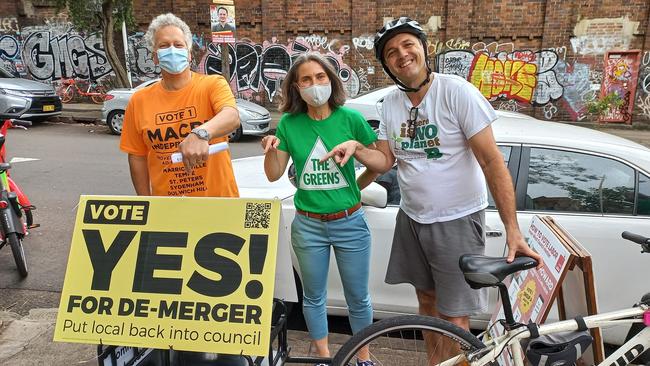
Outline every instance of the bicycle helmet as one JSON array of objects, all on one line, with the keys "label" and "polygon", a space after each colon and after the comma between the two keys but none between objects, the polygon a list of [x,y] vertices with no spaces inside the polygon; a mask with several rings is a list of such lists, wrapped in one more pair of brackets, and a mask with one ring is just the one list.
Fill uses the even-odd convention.
[{"label": "bicycle helmet", "polygon": [[[429,59],[426,54],[427,44],[427,38],[425,32],[418,22],[407,17],[401,17],[389,22],[380,29],[376,34],[374,42],[375,52],[375,56],[380,62],[384,70],[393,81],[395,82],[399,89],[408,92],[415,92],[419,90],[430,81],[430,75],[432,71]],[[414,88],[409,87],[404,84],[395,76],[391,73],[384,61],[383,56],[383,51],[387,42],[396,35],[401,33],[409,33],[415,35],[420,41],[425,51],[424,57],[427,69],[427,74],[426,78],[418,87]]]}]

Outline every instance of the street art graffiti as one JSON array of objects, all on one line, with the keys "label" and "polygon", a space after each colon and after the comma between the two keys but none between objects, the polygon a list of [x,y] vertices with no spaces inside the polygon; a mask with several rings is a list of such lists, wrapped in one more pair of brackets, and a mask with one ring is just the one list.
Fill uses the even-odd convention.
[{"label": "street art graffiti", "polygon": [[552,103],[548,103],[543,106],[544,117],[548,120],[550,120],[557,114],[558,110],[556,106]]},{"label": "street art graffiti", "polygon": [[23,28],[23,42],[22,59],[29,74],[34,79],[44,81],[51,81],[63,78],[76,78],[98,80],[112,71],[105,54],[100,36],[95,33],[85,37],[77,33],[55,34],[48,30]]},{"label": "street art graffiti", "polygon": [[[229,64],[231,75],[231,82],[240,97],[259,100],[259,93],[264,91],[269,101],[273,101],[280,91],[280,86],[293,62],[298,55],[313,50],[314,47],[323,48],[323,39],[313,39],[310,43],[301,37],[284,45],[267,41],[261,44],[254,43],[249,40],[243,40],[229,46]],[[359,76],[353,69],[344,62],[340,53],[336,52],[328,52],[324,54],[327,60],[331,62],[342,81],[349,96],[354,96],[359,93],[361,88]],[[221,73],[221,53],[216,44],[208,44],[207,52],[199,65],[199,70],[207,74]]]},{"label": "street art graffiti", "polygon": [[586,103],[593,98],[597,92],[596,89],[592,88],[592,84],[589,78],[590,70],[590,65],[583,63],[576,62],[572,64],[567,63],[560,60],[555,68],[559,81],[563,87],[563,92],[562,101],[566,110],[574,121],[580,121],[586,117]]},{"label": "street art graffiti", "polygon": [[463,78],[467,79],[470,73],[470,68],[473,62],[475,56],[473,52],[464,50],[454,50],[441,53],[437,58],[436,65],[440,73],[457,75]]},{"label": "street art graffiti", "polygon": [[[428,40],[426,52],[432,58],[437,72],[457,75],[471,82],[499,109],[529,113],[534,106],[547,119],[569,118],[576,121],[586,119],[586,103],[600,93],[601,85],[616,83],[634,83],[637,91],[636,98],[631,94],[621,93],[627,105],[636,107],[635,113],[641,118],[650,120],[650,51],[642,54],[638,64],[638,78],[630,79],[630,65],[623,63],[608,66],[609,72],[604,72],[603,54],[615,47],[629,47],[631,40],[622,36],[600,35],[573,37],[570,43],[540,50],[518,49],[515,42],[472,42],[460,38]],[[231,75],[230,83],[238,96],[260,102],[275,102],[287,72],[298,55],[310,51],[320,52],[332,63],[350,96],[376,88],[373,75],[378,65],[373,57],[374,39],[373,34],[358,34],[337,38],[335,33],[301,35],[284,43],[272,39],[259,43],[244,38],[227,48]],[[55,83],[62,78],[90,79],[101,85],[113,71],[107,60],[100,36],[77,32],[65,14],[43,18],[41,25],[20,28],[18,20],[12,17],[0,18],[0,66],[17,76]],[[129,56],[127,62],[135,85],[147,80],[159,77],[160,69],[153,63],[152,54],[144,40],[142,31],[128,35]],[[221,73],[221,50],[202,34],[193,34],[192,70],[209,74]]]},{"label": "street art graffiti", "polygon": [[[154,64],[151,51],[144,39],[144,33],[140,32],[132,34],[128,37],[129,53],[130,58],[129,63],[130,69],[134,80],[134,84],[154,78],[158,77],[160,72],[160,68]],[[198,41],[193,36],[193,42],[195,43]]]},{"label": "street art graffiti", "polygon": [[356,37],[352,39],[355,50],[364,49],[368,50],[372,50],[374,47],[374,36],[362,36],[360,37]]},{"label": "street art graffiti", "polygon": [[[544,50],[535,52],[528,50],[519,50],[508,53],[503,52],[493,55],[485,53],[486,46],[482,45],[478,53],[468,50],[455,50],[443,52],[437,56],[436,65],[438,72],[457,75],[470,81],[480,90],[485,97],[491,100],[512,98],[536,105],[541,105],[561,98],[563,94],[563,85],[558,81],[555,68],[559,61],[557,54],[551,50]],[[489,47],[495,49],[499,46],[494,43]]]},{"label": "street art graffiti", "polygon": [[9,32],[19,32],[18,21],[16,17],[3,17],[1,18],[0,19],[0,32],[6,33]]},{"label": "street art graffiti", "polygon": [[650,95],[646,95],[646,96],[639,98],[639,101],[637,105],[641,110],[641,114],[646,118],[650,119]]},{"label": "street art graffiti", "polygon": [[605,116],[600,120],[611,122],[623,122],[630,123],[634,106],[634,101],[639,68],[640,50],[632,51],[608,52],[605,57],[605,62],[603,76],[603,83],[601,87],[601,95],[607,95],[613,92],[623,99],[623,105],[618,108],[610,108]]},{"label": "street art graffiti", "polygon": [[501,96],[527,102],[532,102],[533,93],[537,83],[537,65],[525,61],[508,59],[502,60],[492,57],[482,52],[476,56],[470,69],[469,81],[480,90],[487,99],[491,99]]},{"label": "street art graffiti", "polygon": [[4,35],[0,37],[0,58],[4,59],[9,60],[15,59],[19,54],[20,48],[19,43],[16,36],[10,35]]},{"label": "street art graffiti", "polygon": [[427,55],[431,56],[449,50],[464,50],[470,48],[470,42],[465,40],[452,38],[444,42],[440,41],[427,41]]},{"label": "street art graffiti", "polygon": [[618,35],[587,35],[570,38],[570,42],[574,53],[581,55],[602,55],[607,51],[611,49],[629,49],[631,39],[629,38]]}]

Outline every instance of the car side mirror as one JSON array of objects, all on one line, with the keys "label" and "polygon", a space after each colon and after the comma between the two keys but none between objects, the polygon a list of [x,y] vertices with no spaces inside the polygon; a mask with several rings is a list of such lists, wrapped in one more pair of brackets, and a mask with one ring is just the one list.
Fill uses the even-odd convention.
[{"label": "car side mirror", "polygon": [[361,200],[362,204],[379,208],[385,208],[387,205],[388,194],[386,189],[377,183],[373,182],[361,191]]}]

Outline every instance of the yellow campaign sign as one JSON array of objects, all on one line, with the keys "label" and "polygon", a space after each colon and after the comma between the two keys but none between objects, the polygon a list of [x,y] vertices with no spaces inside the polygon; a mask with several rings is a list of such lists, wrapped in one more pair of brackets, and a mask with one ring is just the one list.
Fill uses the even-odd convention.
[{"label": "yellow campaign sign", "polygon": [[109,196],[82,196],[79,204],[54,336],[55,341],[104,344],[237,354],[266,356],[269,348],[277,245],[281,206],[279,200]]}]

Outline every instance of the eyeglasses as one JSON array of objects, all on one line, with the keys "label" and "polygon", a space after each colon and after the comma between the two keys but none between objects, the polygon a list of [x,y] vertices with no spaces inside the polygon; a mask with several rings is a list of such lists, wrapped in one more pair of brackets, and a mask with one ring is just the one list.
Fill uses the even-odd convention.
[{"label": "eyeglasses", "polygon": [[408,126],[407,133],[407,134],[410,139],[414,139],[416,135],[415,130],[415,123],[418,117],[419,110],[418,107],[412,107],[409,112]]}]

